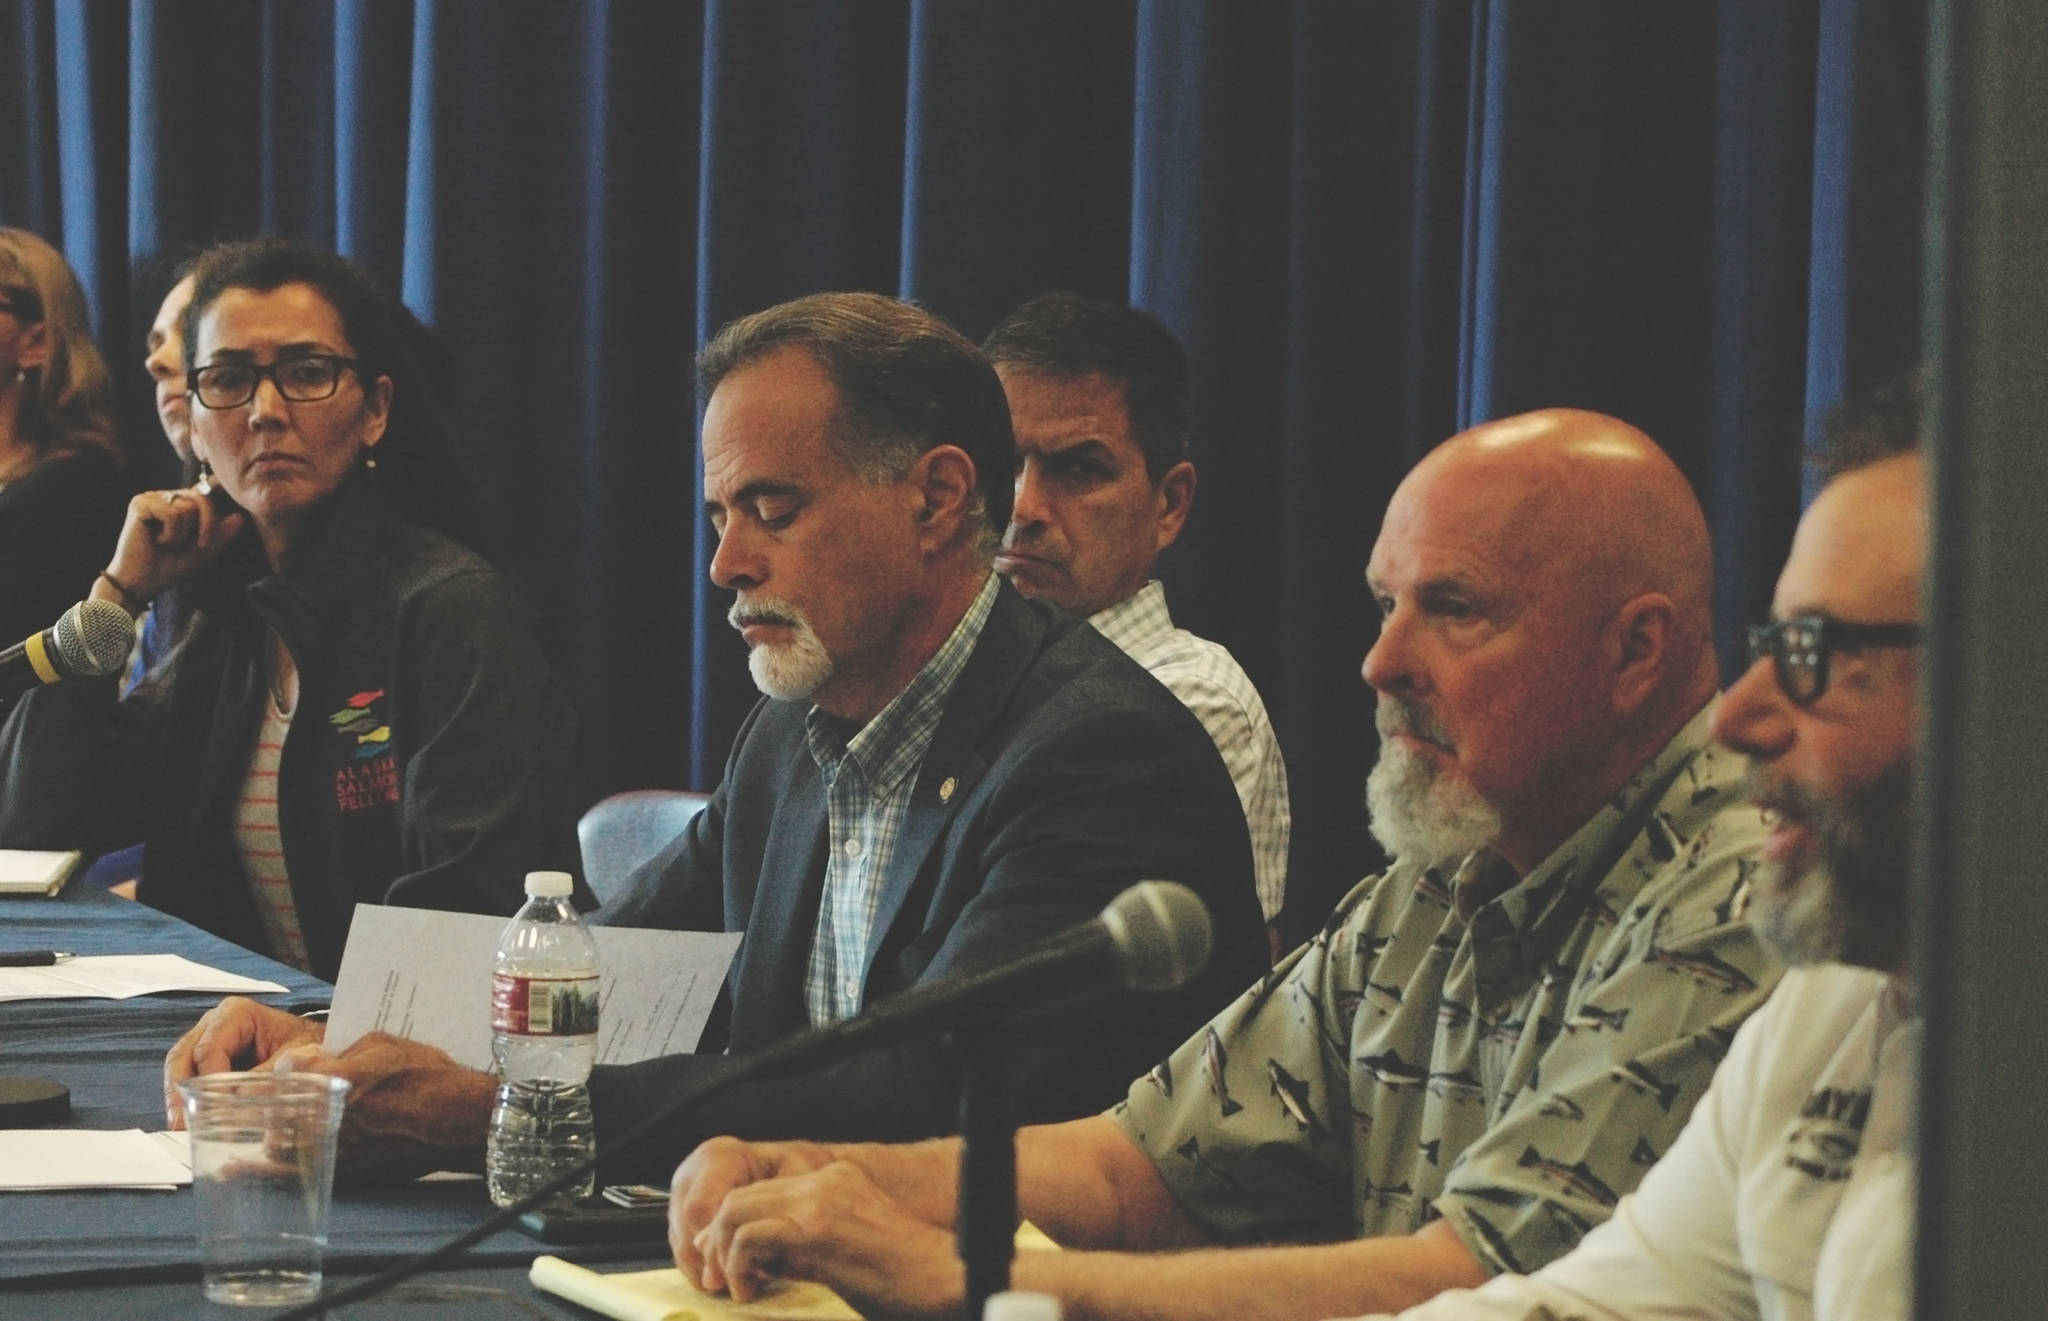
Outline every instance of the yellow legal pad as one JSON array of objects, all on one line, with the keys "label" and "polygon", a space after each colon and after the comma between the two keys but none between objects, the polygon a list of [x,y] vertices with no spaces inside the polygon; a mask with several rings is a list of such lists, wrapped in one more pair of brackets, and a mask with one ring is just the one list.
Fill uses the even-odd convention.
[{"label": "yellow legal pad", "polygon": [[[532,1285],[618,1321],[838,1321],[861,1321],[860,1315],[830,1289],[812,1282],[777,1281],[762,1297],[744,1304],[696,1289],[674,1267],[634,1272],[601,1274],[548,1254],[534,1260],[529,1275]],[[1028,1222],[1018,1228],[1017,1245],[1024,1250],[1056,1249],[1056,1244]]]},{"label": "yellow legal pad", "polygon": [[744,1304],[694,1288],[675,1267],[635,1272],[600,1274],[548,1254],[534,1260],[529,1274],[532,1285],[618,1321],[719,1321],[724,1318],[748,1318],[754,1321],[860,1321],[860,1315],[826,1286],[805,1282],[778,1281],[762,1297]]}]

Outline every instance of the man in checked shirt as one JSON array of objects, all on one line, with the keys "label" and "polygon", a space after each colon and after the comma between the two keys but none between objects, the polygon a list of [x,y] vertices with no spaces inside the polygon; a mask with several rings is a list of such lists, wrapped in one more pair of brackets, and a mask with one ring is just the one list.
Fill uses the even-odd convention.
[{"label": "man in checked shirt", "polygon": [[1277,920],[1284,898],[1291,824],[1287,775],[1280,748],[1258,690],[1226,648],[1173,625],[1162,585],[1151,576],[1158,557],[1177,538],[1191,510],[1197,471],[1188,456],[1191,405],[1186,358],[1169,330],[1146,312],[1117,303],[1063,291],[1034,297],[1007,316],[982,344],[1004,385],[1016,439],[1015,500],[995,567],[1025,596],[1048,601],[1088,621],[1156,677],[1202,722],[1230,771],[1251,833],[1255,882],[1276,962],[1281,951]]}]

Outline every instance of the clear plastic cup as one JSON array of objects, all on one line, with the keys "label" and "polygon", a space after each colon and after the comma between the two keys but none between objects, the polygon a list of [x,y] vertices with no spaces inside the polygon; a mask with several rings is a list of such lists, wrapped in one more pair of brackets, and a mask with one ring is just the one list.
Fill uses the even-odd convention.
[{"label": "clear plastic cup", "polygon": [[337,1138],[348,1082],[320,1074],[249,1072],[198,1076],[181,1083],[190,1141],[205,1298],[212,1302],[251,1306],[284,1306],[309,1300],[319,1294],[335,1168]]}]

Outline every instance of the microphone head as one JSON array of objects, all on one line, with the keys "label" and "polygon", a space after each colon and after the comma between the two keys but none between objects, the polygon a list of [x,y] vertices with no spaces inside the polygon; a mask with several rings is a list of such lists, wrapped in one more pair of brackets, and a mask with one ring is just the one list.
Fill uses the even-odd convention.
[{"label": "microphone head", "polygon": [[1118,969],[1124,985],[1131,989],[1161,991],[1183,986],[1206,965],[1212,950],[1211,920],[1204,901],[1188,887],[1172,881],[1147,880],[1122,891],[1099,917],[1116,948]]},{"label": "microphone head", "polygon": [[109,601],[87,598],[68,609],[51,630],[52,646],[63,669],[73,677],[103,677],[120,673],[127,664],[135,641],[136,621],[123,608]]}]

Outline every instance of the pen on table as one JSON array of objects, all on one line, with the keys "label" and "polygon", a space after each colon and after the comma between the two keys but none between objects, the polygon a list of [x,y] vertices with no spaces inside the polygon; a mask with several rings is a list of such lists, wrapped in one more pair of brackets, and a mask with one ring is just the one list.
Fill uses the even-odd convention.
[{"label": "pen on table", "polygon": [[72,953],[46,950],[0,953],[0,967],[36,967],[49,966],[70,961],[75,957]]}]

